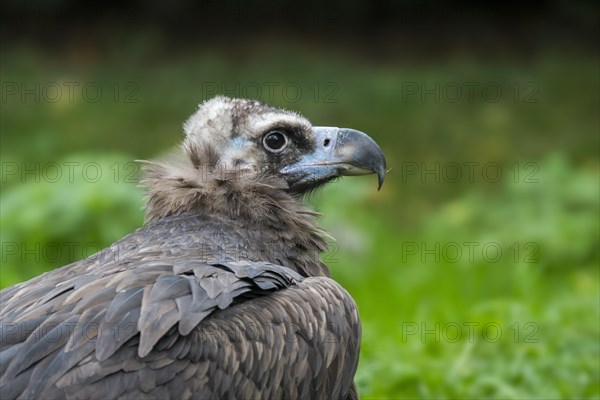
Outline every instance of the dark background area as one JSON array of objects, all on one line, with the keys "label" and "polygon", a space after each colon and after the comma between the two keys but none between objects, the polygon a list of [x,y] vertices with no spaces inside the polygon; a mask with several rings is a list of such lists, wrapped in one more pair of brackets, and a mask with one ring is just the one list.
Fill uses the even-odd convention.
[{"label": "dark background area", "polygon": [[60,49],[74,40],[100,44],[117,33],[130,33],[133,29],[158,31],[170,50],[181,49],[187,50],[194,45],[234,45],[255,36],[264,35],[269,38],[301,38],[315,45],[340,45],[352,51],[360,50],[377,55],[378,60],[410,55],[436,59],[462,51],[497,57],[502,54],[528,56],[540,50],[582,51],[598,49],[598,7],[595,1],[560,1],[488,4],[474,1],[326,1],[309,0],[301,2],[267,1],[250,2],[240,1],[143,1],[119,2],[101,1],[79,2],[54,0],[50,1],[2,1],[3,24],[1,30],[3,42],[30,41]]},{"label": "dark background area", "polygon": [[337,239],[324,257],[334,276],[356,299],[364,326],[357,382],[363,398],[485,398],[512,399],[599,398],[600,394],[600,186],[600,140],[599,7],[596,1],[562,1],[484,4],[470,1],[258,2],[84,2],[56,1],[1,1],[0,46],[1,110],[0,287],[6,287],[92,254],[143,224],[143,190],[137,186],[141,170],[133,160],[160,157],[182,140],[181,126],[200,102],[217,94],[253,98],[300,112],[317,125],[345,126],[365,131],[382,146],[390,168],[383,190],[376,192],[374,177],[346,178],[307,199],[323,214],[319,223]]}]

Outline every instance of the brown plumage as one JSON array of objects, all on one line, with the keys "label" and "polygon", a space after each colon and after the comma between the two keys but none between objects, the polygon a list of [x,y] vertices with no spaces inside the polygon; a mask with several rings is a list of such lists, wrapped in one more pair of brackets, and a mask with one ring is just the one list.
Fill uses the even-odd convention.
[{"label": "brown plumage", "polygon": [[181,147],[184,160],[145,162],[146,177],[143,182],[148,189],[147,224],[99,253],[0,292],[0,399],[51,398],[205,399],[214,398],[311,398],[342,399],[358,397],[352,381],[358,361],[361,329],[356,306],[349,294],[331,278],[328,269],[318,258],[326,248],[325,235],[314,222],[315,213],[302,203],[303,194],[339,176],[377,172],[381,186],[386,164],[379,147],[366,134],[347,129],[314,127],[302,116],[253,101],[218,97],[203,104],[185,125],[186,137]]}]

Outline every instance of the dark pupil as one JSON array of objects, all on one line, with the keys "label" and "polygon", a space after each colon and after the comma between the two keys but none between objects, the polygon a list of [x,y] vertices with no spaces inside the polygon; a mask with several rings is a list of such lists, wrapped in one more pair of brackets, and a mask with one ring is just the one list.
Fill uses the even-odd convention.
[{"label": "dark pupil", "polygon": [[285,143],[285,140],[282,134],[278,133],[272,133],[267,136],[266,141],[267,146],[272,149],[277,150],[281,148]]}]

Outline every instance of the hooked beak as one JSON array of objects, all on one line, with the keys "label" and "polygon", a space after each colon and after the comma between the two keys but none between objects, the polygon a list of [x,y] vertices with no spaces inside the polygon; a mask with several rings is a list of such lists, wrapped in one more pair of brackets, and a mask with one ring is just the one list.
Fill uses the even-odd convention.
[{"label": "hooked beak", "polygon": [[378,177],[378,190],[382,186],[386,171],[386,162],[383,152],[374,140],[364,133],[353,129],[330,127],[312,127],[317,146],[313,152],[304,156],[296,163],[285,167],[280,171],[287,178],[291,188],[301,192],[310,189],[340,176],[364,175],[376,173]]}]

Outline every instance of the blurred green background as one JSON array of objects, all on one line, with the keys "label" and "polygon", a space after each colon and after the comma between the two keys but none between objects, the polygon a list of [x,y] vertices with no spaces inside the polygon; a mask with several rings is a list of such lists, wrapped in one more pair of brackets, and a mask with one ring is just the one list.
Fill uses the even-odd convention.
[{"label": "blurred green background", "polygon": [[83,6],[64,1],[3,3],[1,75],[1,252],[0,287],[6,287],[94,253],[143,224],[143,190],[137,186],[139,167],[133,161],[161,156],[182,140],[181,125],[200,102],[217,94],[254,98],[303,113],[315,124],[350,127],[369,133],[383,147],[390,169],[383,189],[377,193],[374,177],[346,178],[307,199],[323,214],[320,223],[337,239],[324,257],[334,276],[357,300],[364,331],[357,382],[363,398],[488,398],[511,399],[600,398],[599,182],[599,108],[598,7],[595,2],[554,2],[515,7],[506,5],[488,9],[466,2],[448,6],[441,2],[304,3],[261,2],[257,7],[243,3],[152,2],[143,7],[135,2],[121,9],[109,3]]}]

